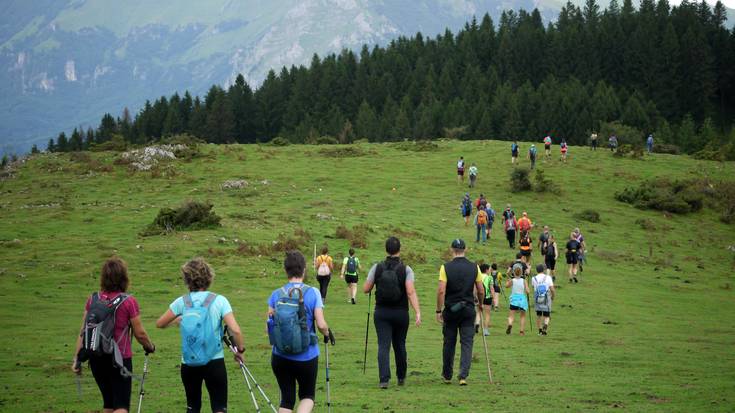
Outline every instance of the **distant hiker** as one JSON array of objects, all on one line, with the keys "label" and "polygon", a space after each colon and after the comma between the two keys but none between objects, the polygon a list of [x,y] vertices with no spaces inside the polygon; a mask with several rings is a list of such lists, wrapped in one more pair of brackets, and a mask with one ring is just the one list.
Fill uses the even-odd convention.
[{"label": "distant hiker", "polygon": [[647,150],[648,154],[652,154],[653,152],[654,139],[652,134],[649,134],[646,142]]},{"label": "distant hiker", "polygon": [[361,268],[360,261],[355,255],[355,250],[351,247],[348,252],[349,256],[344,258],[342,265],[340,277],[347,283],[348,300],[352,305],[356,304],[355,300],[356,296],[358,277],[358,272]]},{"label": "distant hiker", "polygon": [[518,141],[514,141],[511,146],[512,164],[514,166],[517,162],[518,157],[519,153],[519,146],[517,142]]},{"label": "distant hiker", "polygon": [[518,223],[515,217],[515,214],[510,210],[510,216],[504,220],[504,228],[509,245],[510,248],[513,249],[515,248],[515,239],[516,231],[518,227]]},{"label": "distant hiker", "polygon": [[531,230],[534,226],[532,222],[528,216],[528,212],[524,211],[523,210],[521,219],[518,220],[518,229],[522,232],[530,232]]},{"label": "distant hiker", "polygon": [[525,278],[526,276],[530,274],[530,268],[523,259],[522,255],[520,252],[516,254],[515,260],[511,263],[507,269],[507,273],[509,276],[509,278],[512,278],[512,274],[515,266],[519,266],[522,273],[521,277]]},{"label": "distant hiker", "polygon": [[173,323],[178,325],[181,336],[182,350],[180,373],[187,400],[187,412],[200,412],[202,402],[202,381],[207,387],[212,412],[226,412],[228,399],[227,378],[222,341],[223,333],[223,321],[233,336],[237,352],[235,356],[235,361],[243,361],[244,344],[240,328],[236,321],[229,301],[223,296],[208,291],[215,276],[214,270],[201,258],[195,258],[185,263],[181,268],[183,279],[189,292],[173,301],[167,310],[156,322],[157,328],[165,328]]},{"label": "distant hiker", "polygon": [[503,222],[501,223],[505,224],[505,221],[510,218],[510,217],[515,215],[515,214],[511,207],[511,204],[507,204],[506,208],[503,212],[502,215],[503,219],[502,220]]},{"label": "distant hiker", "polygon": [[548,160],[551,156],[551,151],[552,139],[550,135],[547,135],[543,140],[545,151],[545,155]]},{"label": "distant hiker", "polygon": [[529,147],[528,158],[530,161],[530,169],[534,169],[537,155],[537,151],[535,145],[533,144]]},{"label": "distant hiker", "polygon": [[511,275],[512,278],[509,278],[506,283],[506,288],[510,288],[511,295],[510,296],[508,323],[506,330],[506,334],[510,334],[511,332],[516,313],[520,311],[520,320],[521,326],[519,331],[520,335],[525,335],[525,330],[526,314],[529,305],[527,295],[530,293],[526,279],[523,276],[523,269],[518,265],[514,264],[512,268]]},{"label": "distant hiker", "polygon": [[484,194],[481,193],[478,198],[478,199],[475,200],[475,208],[479,208],[481,206],[486,206],[488,201],[487,200]]},{"label": "distant hiker", "polygon": [[499,296],[501,289],[502,276],[498,270],[498,267],[496,263],[492,263],[490,274],[493,280],[493,296],[494,310],[497,312],[499,308]]},{"label": "distant hiker", "polygon": [[618,139],[616,135],[614,134],[610,136],[608,143],[608,147],[610,148],[611,152],[616,152],[618,145]]},{"label": "distant hiker", "polygon": [[575,239],[579,242],[580,246],[577,253],[578,256],[579,272],[583,272],[583,265],[586,264],[586,245],[584,237],[581,232],[579,228],[575,228],[573,232],[575,235]]},{"label": "distant hiker", "polygon": [[578,252],[581,246],[580,242],[576,240],[575,233],[572,232],[566,245],[566,260],[568,267],[569,282],[578,282],[577,276],[578,266]]},{"label": "distant hiker", "polygon": [[543,228],[542,232],[539,236],[538,243],[538,249],[540,252],[542,256],[546,254],[546,250],[548,243],[548,242],[550,235],[549,231],[549,227],[545,225]]},{"label": "distant hiker", "polygon": [[478,171],[478,169],[475,163],[472,163],[472,164],[469,169],[469,179],[470,181],[469,186],[470,188],[474,188],[476,183]]},{"label": "distant hiker", "polygon": [[483,276],[478,266],[474,263],[465,258],[465,242],[460,239],[455,239],[451,244],[453,259],[440,267],[437,294],[437,308],[436,313],[437,321],[443,325],[443,363],[442,376],[445,383],[450,383],[453,375],[454,359],[457,337],[459,332],[461,348],[459,382],[460,386],[467,385],[466,378],[468,377],[472,359],[472,350],[474,337],[473,326],[476,315],[474,302],[475,296],[484,298]]},{"label": "distant hiker", "polygon": [[521,259],[525,262],[527,266],[531,267],[532,245],[532,240],[529,235],[529,231],[520,231],[519,247],[521,256]]},{"label": "distant hiker", "polygon": [[469,193],[465,193],[465,194],[460,205],[460,210],[463,218],[464,218],[466,226],[469,225],[471,213],[472,213],[472,201]]},{"label": "distant hiker", "polygon": [[560,145],[561,157],[561,161],[565,163],[566,163],[567,159],[567,155],[568,147],[566,142],[563,138]]},{"label": "distant hiker", "polygon": [[459,160],[457,162],[457,179],[458,183],[462,183],[464,182],[464,178],[465,162],[463,156],[461,156]]},{"label": "distant hiker", "polygon": [[486,234],[488,241],[490,238],[494,221],[496,213],[495,212],[490,203],[488,201],[488,203],[485,210],[488,216],[488,221],[486,229]]},{"label": "distant hiker", "polygon": [[409,324],[409,313],[408,308],[409,302],[415,313],[415,326],[421,326],[421,315],[418,297],[414,286],[415,276],[412,268],[403,263],[400,257],[400,240],[395,237],[391,237],[386,240],[385,249],[388,255],[384,261],[374,265],[369,272],[362,291],[367,294],[376,286],[376,300],[374,314],[374,323],[376,331],[378,344],[378,350],[379,388],[387,389],[391,378],[390,363],[390,350],[392,344],[395,361],[397,382],[399,386],[404,385],[407,372],[407,363],[406,340]]},{"label": "distant hiker", "polygon": [[495,280],[491,274],[491,269],[490,265],[484,263],[479,266],[480,270],[483,275],[483,283],[485,294],[481,302],[483,316],[482,321],[484,322],[482,326],[483,334],[485,336],[489,336],[490,319],[494,301],[493,302]]},{"label": "distant hiker", "polygon": [[331,280],[331,275],[334,268],[334,265],[332,257],[328,255],[328,247],[324,246],[321,251],[321,255],[318,256],[315,261],[315,266],[317,274],[317,280],[319,283],[319,288],[323,304],[326,303],[326,299],[328,287]]},{"label": "distant hiker", "polygon": [[558,247],[554,236],[550,235],[546,244],[546,249],[544,255],[545,265],[547,270],[547,274],[551,275],[553,280],[555,281],[555,270],[556,262],[558,258]]},{"label": "distant hiker", "polygon": [[[88,359],[90,368],[102,396],[104,412],[128,412],[132,386],[131,374],[133,370],[131,345],[132,335],[142,345],[146,353],[153,353],[155,348],[142,324],[138,302],[133,296],[126,293],[129,284],[129,280],[126,263],[121,258],[110,258],[103,264],[100,276],[100,290],[94,293],[87,299],[80,333],[77,337],[72,365],[72,371],[77,374],[81,374],[81,364]],[[113,334],[106,338],[103,334]]]},{"label": "distant hiker", "polygon": [[598,134],[594,132],[592,132],[592,134],[590,136],[590,150],[595,151],[596,151],[598,144]]},{"label": "distant hiker", "polygon": [[555,290],[552,278],[544,272],[545,268],[544,264],[538,264],[536,268],[537,275],[532,278],[532,284],[534,291],[534,305],[536,312],[536,324],[539,335],[547,335],[547,331],[549,326],[551,312],[552,302],[555,297]]},{"label": "distant hiker", "polygon": [[487,233],[488,215],[485,209],[485,206],[481,204],[478,209],[474,219],[474,222],[476,226],[476,242],[480,242],[480,239],[482,239],[482,244],[485,245],[487,238]]},{"label": "distant hiker", "polygon": [[[268,300],[268,310],[267,328],[272,346],[271,367],[278,384],[281,396],[279,412],[291,412],[296,404],[297,384],[299,401],[298,412],[310,413],[314,406],[318,368],[319,346],[316,332],[317,328],[325,338],[334,338],[324,317],[322,297],[314,288],[304,284],[306,269],[306,260],[299,251],[287,251],[283,264],[288,283],[272,292]],[[292,311],[296,305],[299,311]]]}]

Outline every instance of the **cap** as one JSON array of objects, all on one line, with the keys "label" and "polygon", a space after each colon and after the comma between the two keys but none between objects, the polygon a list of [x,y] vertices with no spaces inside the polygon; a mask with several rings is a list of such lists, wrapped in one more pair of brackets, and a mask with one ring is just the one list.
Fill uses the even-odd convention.
[{"label": "cap", "polygon": [[460,250],[464,250],[466,248],[465,243],[462,239],[456,239],[452,241],[451,248]]}]

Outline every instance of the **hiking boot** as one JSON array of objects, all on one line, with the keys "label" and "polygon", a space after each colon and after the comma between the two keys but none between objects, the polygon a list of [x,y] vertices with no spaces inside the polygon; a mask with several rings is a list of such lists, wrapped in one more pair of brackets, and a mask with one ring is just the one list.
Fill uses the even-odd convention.
[{"label": "hiking boot", "polygon": [[355,305],[356,303],[355,298],[351,298],[351,304]]},{"label": "hiking boot", "polygon": [[506,333],[507,335],[511,334],[512,326],[513,325],[508,325],[506,329]]},{"label": "hiking boot", "polygon": [[405,378],[400,379],[400,377],[397,381],[398,386],[404,386],[405,384]]},{"label": "hiking boot", "polygon": [[490,335],[489,328],[483,328],[483,334],[484,336],[488,336]]},{"label": "hiking boot", "polygon": [[463,379],[459,379],[459,385],[462,386],[467,386],[468,383],[467,383],[466,379],[462,378]]},{"label": "hiking boot", "polygon": [[539,336],[543,335],[543,331],[542,329],[538,329],[538,334]]},{"label": "hiking boot", "polygon": [[380,383],[379,384],[379,388],[382,389],[388,389],[389,383],[387,382],[382,382]]},{"label": "hiking boot", "polygon": [[577,277],[574,277],[574,279],[573,277],[574,283],[578,283],[578,281]]},{"label": "hiking boot", "polygon": [[443,384],[451,384],[451,378],[442,377],[442,380]]}]

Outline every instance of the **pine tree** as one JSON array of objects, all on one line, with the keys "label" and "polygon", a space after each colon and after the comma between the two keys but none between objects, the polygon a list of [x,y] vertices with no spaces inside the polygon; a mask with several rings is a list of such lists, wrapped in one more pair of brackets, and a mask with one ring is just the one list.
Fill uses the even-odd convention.
[{"label": "pine tree", "polygon": [[74,128],[68,145],[69,149],[69,151],[81,151],[83,148],[83,141],[82,136],[80,132],[77,128]]},{"label": "pine tree", "polygon": [[206,122],[205,137],[208,142],[219,143],[230,143],[234,141],[235,121],[225,94],[223,93],[218,93],[214,96],[206,115]]},{"label": "pine tree", "polygon": [[69,151],[68,139],[67,138],[65,133],[61,132],[57,138],[57,142],[55,146],[56,151],[61,152],[65,152]]},{"label": "pine tree", "polygon": [[676,137],[676,142],[680,147],[688,152],[694,152],[694,145],[697,140],[697,136],[694,122],[693,118],[691,114],[686,114],[682,120],[677,130]]},{"label": "pine tree", "polygon": [[371,106],[369,105],[367,101],[363,101],[360,106],[357,115],[355,124],[356,134],[358,138],[367,139],[372,142],[377,140],[380,135],[380,126],[375,112]]},{"label": "pine tree", "polygon": [[56,152],[56,148],[53,137],[50,139],[49,140],[47,146],[47,152]]},{"label": "pine tree", "polygon": [[90,127],[88,127],[85,138],[84,147],[85,150],[89,150],[95,143],[95,139],[94,130]]}]

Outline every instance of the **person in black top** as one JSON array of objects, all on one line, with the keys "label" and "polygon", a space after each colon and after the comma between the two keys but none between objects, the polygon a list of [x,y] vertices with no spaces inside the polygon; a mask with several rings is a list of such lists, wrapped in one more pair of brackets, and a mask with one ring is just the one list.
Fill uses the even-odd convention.
[{"label": "person in black top", "polygon": [[479,297],[485,297],[482,273],[477,265],[465,258],[465,242],[460,239],[455,239],[451,244],[453,259],[440,267],[437,295],[437,321],[443,325],[443,366],[442,375],[445,383],[450,383],[453,373],[453,367],[457,336],[459,331],[461,347],[460,370],[458,377],[460,385],[466,385],[471,363],[474,334],[473,325],[476,316],[474,300],[475,294]]},{"label": "person in black top", "polygon": [[421,316],[418,298],[414,286],[414,271],[400,260],[400,240],[395,237],[391,237],[386,241],[385,246],[388,257],[382,262],[374,265],[370,270],[363,288],[366,295],[376,286],[376,301],[373,319],[377,336],[378,348],[379,388],[387,389],[391,377],[390,366],[390,349],[392,344],[395,358],[398,386],[404,385],[407,371],[407,354],[405,345],[409,322],[408,306],[409,302],[414,310],[416,327],[421,325]]},{"label": "person in black top", "polygon": [[566,245],[566,261],[568,265],[569,282],[577,283],[578,281],[577,275],[578,267],[578,251],[581,246],[580,242],[575,238],[575,233],[571,233],[570,238]]}]

